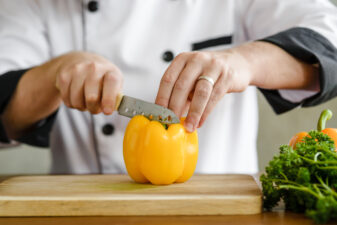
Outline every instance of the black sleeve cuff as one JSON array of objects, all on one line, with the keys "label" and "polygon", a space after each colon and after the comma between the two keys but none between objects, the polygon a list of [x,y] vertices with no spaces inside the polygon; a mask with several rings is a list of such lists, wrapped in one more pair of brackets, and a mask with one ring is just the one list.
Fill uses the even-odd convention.
[{"label": "black sleeve cuff", "polygon": [[337,95],[337,49],[322,35],[310,29],[297,27],[299,28],[294,28],[281,32],[269,37],[259,40],[274,44],[283,49],[293,56],[309,64],[319,64],[320,76],[319,74],[320,84],[320,92],[313,96],[304,100],[300,103],[292,103],[282,98],[277,90],[273,90],[259,89],[277,114],[279,114],[288,111],[300,105],[304,107],[314,106],[327,101],[331,99]]},{"label": "black sleeve cuff", "polygon": [[22,136],[16,140],[20,142],[20,143],[24,143],[30,145],[38,147],[49,147],[49,135],[54,123],[58,110],[52,114],[45,119],[38,122],[32,130],[23,136]]},{"label": "black sleeve cuff", "polygon": [[[4,74],[0,76],[0,117],[7,105],[9,100],[13,94],[19,81],[22,76],[27,70],[20,70],[16,71],[11,71]],[[10,141],[7,137],[7,136],[0,119],[0,142],[6,143],[10,143]]]},{"label": "black sleeve cuff", "polygon": [[[57,112],[57,111],[51,115],[47,118],[37,123],[33,129],[25,135],[16,140],[17,141],[31,145],[39,147],[49,147],[49,134],[54,122]],[[23,70],[11,71],[0,76],[0,117],[5,109],[11,97],[14,93],[17,85],[19,81],[23,75],[28,69]],[[8,138],[2,123],[0,119],[0,142],[6,143],[10,143],[10,139]]]}]

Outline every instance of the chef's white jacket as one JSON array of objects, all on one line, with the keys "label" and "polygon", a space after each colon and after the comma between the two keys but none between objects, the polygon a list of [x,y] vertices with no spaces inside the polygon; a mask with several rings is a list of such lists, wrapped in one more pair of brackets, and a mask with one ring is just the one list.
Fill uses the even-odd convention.
[{"label": "chef's white jacket", "polygon": [[[321,67],[321,91],[326,91],[326,78],[333,76],[325,74],[325,63],[337,45],[337,11],[330,2],[322,0],[134,0],[102,0],[96,1],[82,0],[1,0],[0,5],[0,74],[10,75],[6,72],[30,68],[43,63],[52,58],[71,51],[88,51],[104,56],[120,68],[124,76],[123,94],[154,102],[161,78],[173,57],[180,53],[195,50],[222,50],[249,41],[262,39],[278,45],[295,56],[311,63],[318,63]],[[125,173],[122,142],[125,129],[129,119],[115,114],[110,116],[100,115],[91,116],[88,112],[81,112],[61,105],[57,113],[36,125],[41,128],[47,123],[51,124],[50,143],[52,154],[52,173]],[[203,126],[198,130],[199,138],[199,155],[196,172],[201,173],[253,173],[258,171],[256,145],[258,118],[256,87],[250,87],[242,93],[228,94],[220,101]],[[301,91],[286,91],[262,90],[277,112],[282,112],[299,105],[319,102],[320,94]],[[32,137],[39,146],[39,135]],[[8,95],[4,87],[0,93]],[[42,129],[45,136],[50,131]],[[3,88],[6,81],[0,81]]]}]

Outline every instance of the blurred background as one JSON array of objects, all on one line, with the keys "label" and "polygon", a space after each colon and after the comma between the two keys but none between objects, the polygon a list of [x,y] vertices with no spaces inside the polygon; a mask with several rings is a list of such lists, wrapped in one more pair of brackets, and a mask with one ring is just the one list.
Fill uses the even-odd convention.
[{"label": "blurred background", "polygon": [[[331,109],[336,114],[328,123],[328,127],[332,127],[337,128],[337,98],[319,106],[310,108],[298,108],[281,115],[276,115],[272,110],[272,109],[261,94],[258,94],[259,104],[259,132],[257,144],[259,163],[259,170],[263,171],[265,167],[274,155],[278,153],[278,149],[281,144],[287,144],[292,136],[298,132],[303,131],[308,131],[316,128],[317,121],[321,111],[327,108]],[[21,145],[17,147],[7,148],[0,149],[0,174],[41,174],[48,173],[51,162],[49,149],[37,148],[25,145]],[[333,1],[337,6],[337,0],[332,0]],[[244,133],[243,135],[243,142],[244,140]]]}]

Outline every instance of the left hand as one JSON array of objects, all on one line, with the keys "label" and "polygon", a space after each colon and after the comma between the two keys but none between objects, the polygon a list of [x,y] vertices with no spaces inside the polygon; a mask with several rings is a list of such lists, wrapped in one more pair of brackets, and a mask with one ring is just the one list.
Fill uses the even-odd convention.
[{"label": "left hand", "polygon": [[[184,125],[187,130],[191,132],[200,127],[217,104],[222,98],[227,93],[244,91],[249,85],[252,79],[252,74],[250,69],[250,65],[247,59],[233,49],[219,52],[188,52],[179,54],[173,61],[167,69],[162,78],[156,99],[156,103],[172,110],[179,118],[188,111]],[[201,75],[211,77],[215,82],[214,87],[208,80],[197,80]]]}]

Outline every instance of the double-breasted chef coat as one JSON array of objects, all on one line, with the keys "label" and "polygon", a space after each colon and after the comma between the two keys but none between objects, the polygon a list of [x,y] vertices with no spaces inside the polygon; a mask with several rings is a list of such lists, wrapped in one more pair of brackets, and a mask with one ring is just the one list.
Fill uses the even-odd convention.
[{"label": "double-breasted chef coat", "polygon": [[[0,5],[0,74],[13,70],[28,68],[41,64],[57,56],[72,51],[89,51],[105,57],[119,67],[124,76],[123,94],[154,102],[161,77],[172,60],[177,54],[194,50],[207,51],[227,49],[245,42],[264,38],[292,28],[304,28],[309,29],[326,38],[333,46],[337,46],[336,30],[337,24],[336,11],[333,5],[327,1],[319,0],[144,0],[100,0],[96,1],[82,0],[1,0]],[[57,113],[50,135],[50,145],[52,153],[52,173],[126,173],[123,157],[122,142],[125,129],[129,119],[115,113],[111,116],[95,115],[68,108],[62,104]],[[203,173],[253,173],[258,171],[256,145],[258,122],[256,87],[249,87],[245,92],[228,94],[220,101],[203,126],[199,130],[199,156],[196,172]],[[300,102],[316,93],[280,90],[281,97],[290,102]]]}]

